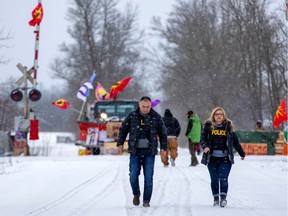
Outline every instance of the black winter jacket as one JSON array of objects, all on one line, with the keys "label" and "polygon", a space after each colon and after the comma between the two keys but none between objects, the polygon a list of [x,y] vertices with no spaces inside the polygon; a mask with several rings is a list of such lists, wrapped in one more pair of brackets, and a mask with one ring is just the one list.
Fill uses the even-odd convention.
[{"label": "black winter jacket", "polygon": [[[126,138],[129,132],[128,148],[128,152],[131,154],[137,154],[137,142],[139,138],[139,128],[141,117],[140,110],[138,107],[138,109],[132,112],[126,116],[119,130],[118,140],[117,142],[117,146],[122,145],[123,145]],[[151,109],[149,114],[150,118],[150,128],[149,137],[146,139],[150,140],[150,144],[149,151],[152,155],[156,155],[158,151],[157,150],[158,143],[157,140],[157,135],[159,136],[160,144],[160,148],[164,150],[167,150],[167,135],[165,126],[163,121],[161,117],[157,112],[152,109]]]},{"label": "black winter jacket", "polygon": [[[245,157],[245,153],[241,145],[235,132],[230,130],[231,123],[230,121],[226,122],[226,121],[222,124],[225,124],[226,131],[227,137],[228,155],[230,160],[233,165],[234,161],[234,154],[233,149],[234,147],[241,157]],[[201,163],[207,165],[209,162],[210,154],[212,150],[213,152],[213,146],[211,145],[211,141],[209,137],[211,136],[211,122],[207,121],[204,125],[201,135],[200,142],[202,149],[204,149],[208,146],[210,148],[210,152],[206,153],[207,154],[203,153],[202,159]]]},{"label": "black winter jacket", "polygon": [[167,109],[165,112],[164,117],[162,118],[164,122],[167,132],[167,135],[174,136],[178,137],[181,131],[181,127],[178,120],[174,117],[173,118],[173,114]]}]

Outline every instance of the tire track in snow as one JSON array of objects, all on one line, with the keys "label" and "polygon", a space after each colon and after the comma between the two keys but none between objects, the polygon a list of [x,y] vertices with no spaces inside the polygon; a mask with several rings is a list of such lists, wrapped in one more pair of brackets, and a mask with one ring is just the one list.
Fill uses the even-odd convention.
[{"label": "tire track in snow", "polygon": [[[162,197],[163,203],[161,207],[157,209],[153,215],[163,215],[163,216],[171,214],[173,211],[173,215],[182,216],[192,216],[191,205],[190,207],[191,199],[191,195],[189,192],[191,189],[191,184],[188,177],[186,176],[181,167],[175,166],[177,167],[169,167],[168,171],[170,175],[168,176],[167,183],[165,189],[165,195]],[[167,198],[168,197],[170,199],[165,199],[165,197]]]},{"label": "tire track in snow", "polygon": [[[121,180],[120,176],[123,172],[123,168],[117,167],[117,169],[114,176],[112,178],[111,177],[109,182],[106,182],[106,185],[98,191],[88,200],[82,201],[81,204],[79,204],[77,208],[72,211],[71,212],[69,215],[74,216],[83,216],[90,212],[92,207],[97,204],[98,201],[103,200],[106,196],[110,196],[116,190],[114,189],[119,187],[119,183]],[[99,185],[95,185],[96,188]]]},{"label": "tire track in snow", "polygon": [[[150,204],[151,206],[148,208],[143,207],[142,204],[143,194],[143,190],[141,195],[140,200],[141,201],[139,206],[134,206],[132,202],[133,196],[126,196],[126,204],[127,202],[126,208],[127,216],[133,216],[154,215],[154,212],[162,205],[165,192],[166,185],[168,181],[169,175],[169,171],[164,168],[160,168],[155,166],[154,175],[153,188],[153,192]],[[124,192],[125,191],[129,191],[126,193],[128,193],[132,194],[130,184],[125,184]],[[138,180],[142,186],[143,185],[143,181]],[[140,174],[143,175],[143,173]]]},{"label": "tire track in snow", "polygon": [[[243,203],[243,200],[237,198],[237,194],[234,192],[230,190],[229,192],[228,190],[228,198],[227,196],[228,205],[224,208],[231,208],[229,207],[237,208],[238,213],[238,215],[240,211],[243,215],[244,216],[254,216],[254,214],[252,210],[251,212],[251,207],[248,206]],[[210,185],[211,181],[209,177],[209,179],[204,178],[198,171],[194,172],[193,173],[190,177],[192,177],[191,180],[199,182],[196,184],[201,184],[202,186],[208,190],[207,193],[207,194],[211,195],[211,207],[212,205],[212,198]],[[262,216],[268,216],[266,214]]]},{"label": "tire track in snow", "polygon": [[40,215],[43,213],[45,213],[54,208],[58,206],[67,201],[76,195],[82,190],[101,178],[103,178],[107,173],[111,171],[112,168],[111,168],[107,170],[103,170],[92,177],[71,189],[58,198],[39,208],[31,211],[28,213],[24,215],[27,216],[35,216]]},{"label": "tire track in snow", "polygon": [[[150,208],[136,207],[130,208],[129,211],[127,209],[127,216],[139,216],[137,215],[145,216],[162,216],[170,215],[173,211],[173,215],[182,216],[192,216],[191,206],[190,205],[191,201],[191,197],[190,193],[187,193],[187,190],[191,190],[191,184],[188,177],[177,167],[170,167],[166,168],[162,167],[157,167],[157,176],[161,176],[154,179],[154,186],[152,199]],[[128,201],[131,203],[131,200]]]}]

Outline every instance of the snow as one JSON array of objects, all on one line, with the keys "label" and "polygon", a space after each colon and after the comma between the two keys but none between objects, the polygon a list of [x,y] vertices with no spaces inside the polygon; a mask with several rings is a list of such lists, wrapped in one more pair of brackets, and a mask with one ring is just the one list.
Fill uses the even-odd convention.
[{"label": "snow", "polygon": [[[164,168],[160,161],[160,157],[156,156],[153,193],[151,201],[151,207],[133,206],[132,201],[133,197],[130,188],[128,171],[129,155],[114,155],[78,156],[78,147],[71,144],[56,144],[52,156],[32,156],[4,157],[0,158],[0,194],[1,198],[0,207],[1,215],[10,216],[33,216],[37,215],[46,216],[65,215],[106,216],[136,216],[140,215],[175,216],[205,216],[209,215],[220,216],[287,216],[287,156],[249,156],[243,161],[237,156],[231,172],[229,181],[228,204],[225,208],[213,207],[209,176],[207,168],[203,164],[196,167],[189,167],[190,157],[188,149],[179,149],[179,155],[175,167]],[[140,177],[141,190],[143,193],[143,173]]]}]

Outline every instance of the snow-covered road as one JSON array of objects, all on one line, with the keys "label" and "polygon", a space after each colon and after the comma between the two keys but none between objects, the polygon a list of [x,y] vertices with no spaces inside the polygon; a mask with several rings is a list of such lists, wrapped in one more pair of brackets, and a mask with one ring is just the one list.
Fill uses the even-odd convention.
[{"label": "snow-covered road", "polygon": [[[133,206],[132,201],[133,197],[129,183],[128,167],[129,159],[128,155],[118,156],[79,156],[75,155],[70,157],[12,157],[10,164],[8,158],[1,158],[0,189],[0,209],[1,215],[10,216],[34,216],[38,215],[45,216],[73,216],[77,215],[96,216],[138,216],[143,215],[172,216],[205,216],[209,215],[218,216],[287,216],[287,157],[281,156],[249,156],[243,161],[237,156],[230,175],[229,193],[227,198],[228,204],[225,208],[213,207],[208,170],[203,164],[196,167],[189,167],[189,156],[188,149],[180,149],[175,167],[163,168],[158,155],[156,161],[154,179],[154,189],[150,208],[139,206]],[[143,182],[143,175],[141,175],[140,182],[142,190]]]}]

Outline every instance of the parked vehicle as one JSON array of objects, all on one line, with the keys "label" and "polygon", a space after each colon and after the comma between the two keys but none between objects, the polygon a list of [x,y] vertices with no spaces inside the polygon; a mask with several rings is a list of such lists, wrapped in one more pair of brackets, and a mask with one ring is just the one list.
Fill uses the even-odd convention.
[{"label": "parked vehicle", "polygon": [[[83,121],[78,121],[79,131],[79,136],[76,145],[84,147],[78,151],[81,156],[82,155],[91,154],[95,155],[102,154],[117,154],[116,140],[117,141],[119,129],[124,118],[132,111],[138,108],[138,102],[134,100],[106,100],[102,101],[98,101],[92,106],[88,107],[86,116]],[[123,146],[127,149],[127,144]]]}]

